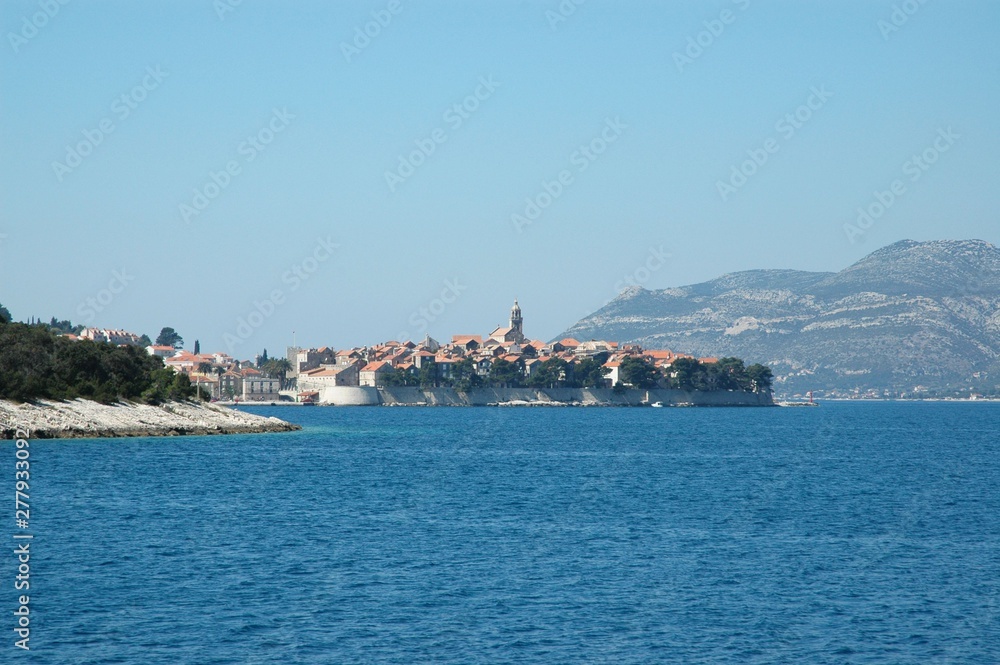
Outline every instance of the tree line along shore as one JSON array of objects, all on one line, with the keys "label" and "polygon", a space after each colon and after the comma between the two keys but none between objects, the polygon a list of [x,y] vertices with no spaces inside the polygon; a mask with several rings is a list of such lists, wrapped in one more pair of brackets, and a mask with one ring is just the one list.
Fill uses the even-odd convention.
[{"label": "tree line along shore", "polygon": [[143,348],[131,345],[118,346],[84,340],[72,340],[54,333],[47,326],[5,322],[0,316],[0,398],[20,402],[39,399],[58,400],[86,399],[105,404],[126,400],[152,405],[173,401],[196,399],[197,390],[186,376],[166,367],[161,358],[149,355]]},{"label": "tree line along shore", "polygon": [[148,354],[140,347],[70,339],[57,335],[46,326],[12,323],[0,315],[0,438],[13,438],[19,428],[26,429],[32,438],[155,436],[273,432],[295,430],[301,427],[283,421],[207,404],[187,376],[164,366],[162,359]]}]

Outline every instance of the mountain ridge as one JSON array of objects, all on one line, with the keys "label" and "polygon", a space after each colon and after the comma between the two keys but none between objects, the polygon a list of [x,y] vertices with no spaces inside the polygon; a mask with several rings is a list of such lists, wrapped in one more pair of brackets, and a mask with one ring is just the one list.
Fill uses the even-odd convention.
[{"label": "mountain ridge", "polygon": [[996,386],[1000,377],[1000,249],[984,240],[941,240],[925,242],[903,240],[879,249],[837,273],[776,269],[751,270],[729,273],[703,283],[658,290],[631,287],[597,311],[568,328],[560,337],[637,342],[648,348],[664,348],[701,356],[734,355],[773,366],[778,391],[826,390],[833,394],[868,392],[917,393],[927,390],[975,389]]}]

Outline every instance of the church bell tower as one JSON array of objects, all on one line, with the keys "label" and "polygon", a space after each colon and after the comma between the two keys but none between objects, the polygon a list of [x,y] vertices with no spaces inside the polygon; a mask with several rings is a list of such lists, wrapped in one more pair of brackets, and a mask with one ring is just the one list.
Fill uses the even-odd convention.
[{"label": "church bell tower", "polygon": [[520,342],[524,340],[523,330],[522,329],[523,321],[521,311],[516,298],[514,304],[511,310],[510,321],[510,327],[517,341]]}]

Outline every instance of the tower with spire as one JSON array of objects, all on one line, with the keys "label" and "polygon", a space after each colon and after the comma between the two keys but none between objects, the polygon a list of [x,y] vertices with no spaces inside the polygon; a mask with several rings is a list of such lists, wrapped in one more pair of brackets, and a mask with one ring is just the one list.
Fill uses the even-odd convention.
[{"label": "tower with spire", "polygon": [[522,328],[523,324],[522,314],[516,297],[511,311],[509,325],[516,341],[519,343],[525,339],[524,337]]},{"label": "tower with spire", "polygon": [[503,344],[510,343],[522,344],[526,339],[523,333],[523,321],[520,307],[515,297],[514,305],[511,309],[509,327],[498,326],[488,337]]}]

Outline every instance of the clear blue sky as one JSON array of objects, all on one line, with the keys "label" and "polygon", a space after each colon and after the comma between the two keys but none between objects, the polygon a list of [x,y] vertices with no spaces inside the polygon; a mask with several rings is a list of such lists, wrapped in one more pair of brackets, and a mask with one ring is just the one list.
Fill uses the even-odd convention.
[{"label": "clear blue sky", "polygon": [[[997,155],[1000,151],[1000,4],[991,0],[909,3],[912,15],[892,14],[899,1],[657,2],[587,0],[561,21],[558,2],[287,2],[246,0],[221,16],[213,0],[52,3],[45,17],[42,1],[4,1],[0,10],[0,300],[17,319],[50,316],[149,333],[171,325],[191,343],[248,357],[266,347],[272,355],[292,343],[344,347],[399,337],[487,332],[504,320],[515,296],[521,301],[528,335],[548,339],[614,297],[628,275],[652,289],[699,282],[726,272],[763,267],[836,270],[897,239],[980,238],[1000,243]],[[903,189],[880,218],[851,239],[845,228],[898,179]],[[741,186],[719,193],[750,152],[768,157]],[[361,49],[344,53],[375,12],[386,24]],[[435,148],[410,175],[396,170],[419,142]],[[525,215],[527,197],[550,205],[517,230],[512,214]],[[269,316],[254,317],[240,339],[238,321],[253,312],[257,301]],[[907,161],[926,150],[936,163],[917,167]],[[779,121],[797,111],[805,119],[797,129]],[[470,97],[465,117],[448,110]],[[577,152],[593,140],[601,155]],[[338,244],[328,258],[319,238]],[[205,207],[194,190],[214,195]],[[82,144],[80,162],[66,153]],[[645,263],[662,247],[668,257]]]}]

